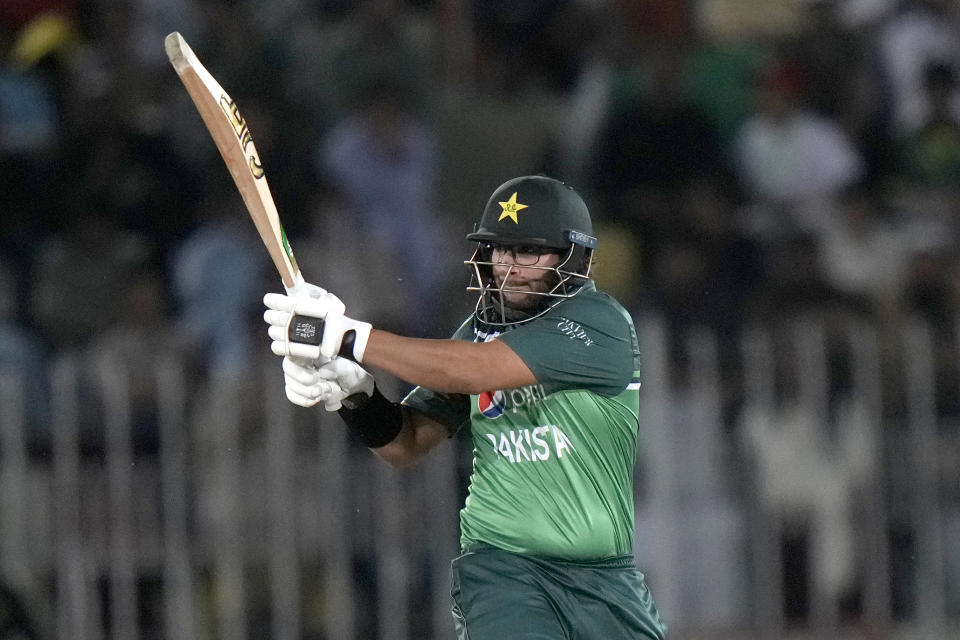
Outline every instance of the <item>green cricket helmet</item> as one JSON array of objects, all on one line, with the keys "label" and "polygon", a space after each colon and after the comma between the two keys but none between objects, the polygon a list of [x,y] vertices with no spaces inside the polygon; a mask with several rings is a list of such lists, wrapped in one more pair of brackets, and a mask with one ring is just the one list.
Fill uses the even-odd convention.
[{"label": "green cricket helmet", "polygon": [[555,248],[567,248],[573,243],[595,249],[596,240],[593,236],[591,219],[586,204],[574,189],[562,182],[542,175],[520,177],[508,181],[496,189],[488,201],[481,218],[473,233],[467,235],[467,240],[514,245],[530,245]]},{"label": "green cricket helmet", "polygon": [[[578,193],[569,185],[543,175],[519,177],[508,181],[496,189],[487,202],[480,220],[467,239],[479,243],[472,258],[464,262],[472,267],[473,275],[467,291],[480,291],[476,312],[478,318],[489,324],[500,325],[526,321],[541,315],[561,300],[576,294],[589,277],[596,241],[588,208]],[[543,291],[530,291],[529,284],[521,289],[511,288],[510,281],[529,280],[528,275],[518,279],[516,270],[521,268],[547,271],[551,274],[544,278]],[[494,275],[494,266],[506,264],[494,261],[494,247],[512,249],[513,260],[510,267],[500,280]],[[534,300],[519,308],[506,300],[505,293],[524,293]],[[541,254],[557,254],[560,260],[554,264],[542,264],[551,261],[540,258]],[[531,264],[523,264],[517,257],[517,252],[530,258]]]}]

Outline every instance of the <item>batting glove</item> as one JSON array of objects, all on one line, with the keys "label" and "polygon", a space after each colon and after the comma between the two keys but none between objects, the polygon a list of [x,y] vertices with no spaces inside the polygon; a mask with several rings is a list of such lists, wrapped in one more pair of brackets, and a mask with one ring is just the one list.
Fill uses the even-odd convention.
[{"label": "batting glove", "polygon": [[286,396],[292,403],[305,407],[311,407],[322,402],[326,410],[331,411],[339,410],[345,401],[347,404],[360,402],[363,396],[373,396],[375,382],[373,376],[357,364],[344,358],[336,358],[318,366],[290,357],[284,357],[283,364]]},{"label": "batting glove", "polygon": [[263,301],[268,308],[263,317],[269,326],[268,334],[272,341],[271,349],[276,355],[297,357],[312,361],[326,361],[340,355],[361,363],[372,326],[368,323],[353,320],[344,315],[345,307],[338,297],[319,287],[307,284],[307,296],[301,295],[294,296],[272,293],[265,294]]}]

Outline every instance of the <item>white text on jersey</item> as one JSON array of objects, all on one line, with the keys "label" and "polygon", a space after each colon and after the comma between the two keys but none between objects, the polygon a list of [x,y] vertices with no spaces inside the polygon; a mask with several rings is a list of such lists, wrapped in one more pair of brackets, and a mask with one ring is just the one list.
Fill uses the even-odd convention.
[{"label": "white text on jersey", "polygon": [[572,339],[577,339],[583,342],[586,346],[590,346],[594,343],[592,339],[588,337],[581,325],[566,318],[561,318],[557,323],[557,328],[565,335]]},{"label": "white text on jersey", "polygon": [[533,462],[545,461],[554,456],[560,460],[567,450],[574,451],[574,447],[567,435],[557,425],[549,425],[532,428],[515,430],[499,433],[499,439],[495,433],[484,434],[491,442],[494,452],[503,456],[513,463],[528,461]]}]

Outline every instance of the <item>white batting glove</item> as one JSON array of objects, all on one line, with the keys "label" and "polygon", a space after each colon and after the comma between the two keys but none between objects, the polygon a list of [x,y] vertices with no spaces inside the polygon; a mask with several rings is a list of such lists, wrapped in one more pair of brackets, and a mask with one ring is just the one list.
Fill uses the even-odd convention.
[{"label": "white batting glove", "polygon": [[326,361],[338,355],[345,340],[351,348],[344,355],[361,363],[372,326],[368,323],[352,320],[344,315],[345,307],[337,296],[308,283],[307,296],[300,295],[294,296],[272,293],[266,294],[263,300],[268,309],[264,314],[264,319],[269,326],[268,335],[272,340],[271,349],[276,355],[297,357],[313,361]]},{"label": "white batting glove", "polygon": [[375,381],[372,375],[357,364],[345,358],[335,358],[319,366],[288,356],[283,361],[286,396],[292,403],[305,407],[311,407],[322,402],[326,410],[335,411],[340,409],[345,399],[358,394],[373,395]]}]

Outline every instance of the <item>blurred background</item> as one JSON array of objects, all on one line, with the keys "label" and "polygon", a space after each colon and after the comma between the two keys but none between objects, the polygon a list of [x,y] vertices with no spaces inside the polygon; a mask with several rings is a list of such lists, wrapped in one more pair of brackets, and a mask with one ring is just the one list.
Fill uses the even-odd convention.
[{"label": "blurred background", "polygon": [[[960,227],[960,2],[944,0],[0,0],[0,638],[453,639],[446,566],[457,551],[457,514],[472,461],[463,433],[412,470],[395,473],[346,437],[337,418],[289,405],[261,320],[261,296],[282,288],[215,148],[164,53],[163,36],[177,29],[241,108],[256,141],[277,205],[306,278],[339,294],[351,315],[408,335],[446,337],[472,309],[464,239],[491,192],[511,176],[543,172],[574,184],[589,203],[600,239],[596,279],[635,315],[644,350],[643,417],[636,483],[636,556],[675,638],[960,638]],[[408,387],[383,379],[395,398]]]}]

